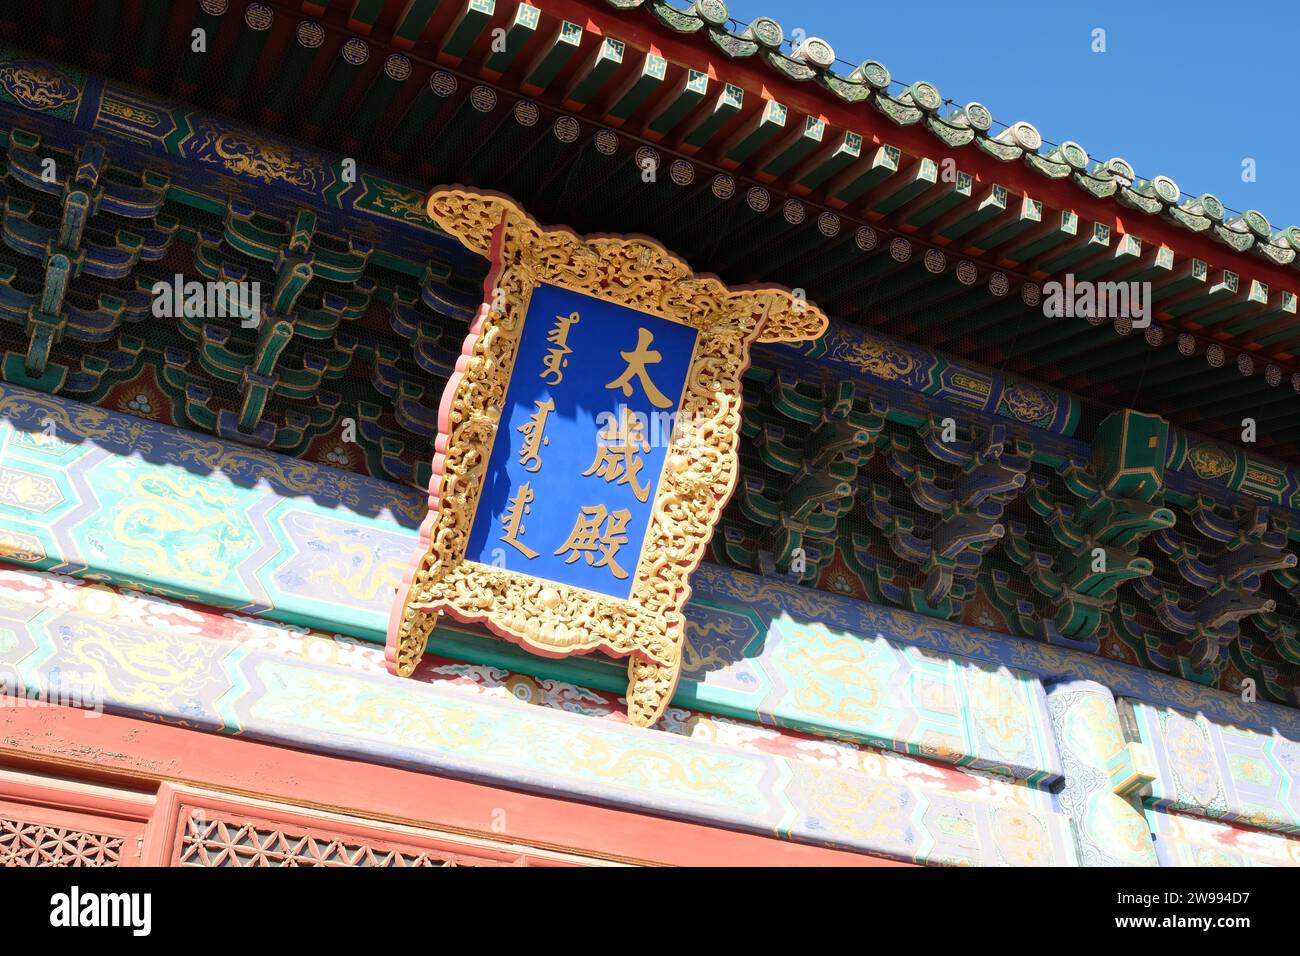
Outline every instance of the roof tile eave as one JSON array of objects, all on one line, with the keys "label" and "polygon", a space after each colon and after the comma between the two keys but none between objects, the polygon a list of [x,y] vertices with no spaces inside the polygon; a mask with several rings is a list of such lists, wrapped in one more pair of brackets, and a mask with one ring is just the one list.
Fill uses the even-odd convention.
[{"label": "roof tile eave", "polygon": [[[603,4],[617,17],[644,16],[665,39],[724,56],[762,86],[769,85],[791,91],[790,105],[810,113],[825,113],[834,125],[863,133],[876,144],[883,143],[879,131],[892,128],[891,142],[915,158],[926,154],[924,138],[910,133],[923,129],[944,149],[964,150],[971,145],[998,165],[981,158],[969,164],[977,182],[988,185],[993,174],[1013,192],[1044,199],[1050,206],[1080,210],[1122,232],[1141,232],[1146,241],[1166,244],[1186,255],[1226,264],[1280,288],[1300,289],[1300,226],[1276,228],[1256,209],[1234,215],[1212,194],[1185,197],[1170,176],[1140,180],[1130,164],[1119,157],[1097,162],[1078,143],[1066,141],[1042,155],[1043,139],[1031,122],[1018,121],[995,133],[993,115],[978,102],[941,114],[945,102],[934,85],[918,80],[896,96],[888,92],[893,81],[883,63],[867,60],[845,76],[834,72],[835,53],[827,41],[810,36],[791,54],[784,53],[785,33],[774,19],[759,16],[740,35],[727,29],[731,19],[723,0],[698,0],[684,11],[662,0],[603,0]],[[867,113],[847,111],[869,103],[876,107]],[[876,113],[890,124],[863,123],[863,118],[876,119]],[[568,0],[572,3],[598,6],[601,0]],[[1068,194],[1059,188],[1066,181],[1074,188]],[[1141,214],[1140,226],[1131,213]]]}]

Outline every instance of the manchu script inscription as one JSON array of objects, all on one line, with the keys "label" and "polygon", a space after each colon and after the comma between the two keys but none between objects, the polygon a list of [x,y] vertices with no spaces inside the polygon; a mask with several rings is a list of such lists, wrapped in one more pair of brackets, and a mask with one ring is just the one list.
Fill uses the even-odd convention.
[{"label": "manchu script inscription", "polygon": [[629,598],[668,451],[668,442],[656,440],[650,425],[678,412],[696,342],[695,328],[544,283],[532,292],[511,379],[469,538],[465,559],[623,599]]}]

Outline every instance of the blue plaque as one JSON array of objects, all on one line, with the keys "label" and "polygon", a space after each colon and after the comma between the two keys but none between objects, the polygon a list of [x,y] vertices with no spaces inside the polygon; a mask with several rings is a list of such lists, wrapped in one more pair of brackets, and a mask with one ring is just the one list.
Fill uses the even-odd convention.
[{"label": "blue plaque", "polygon": [[513,371],[470,533],[466,559],[624,599],[628,597],[645,538],[698,334],[689,326],[545,283],[532,291]]}]

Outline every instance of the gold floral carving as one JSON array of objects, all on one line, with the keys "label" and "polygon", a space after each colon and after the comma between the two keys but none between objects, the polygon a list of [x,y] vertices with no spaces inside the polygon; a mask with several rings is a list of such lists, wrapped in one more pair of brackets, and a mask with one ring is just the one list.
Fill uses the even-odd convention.
[{"label": "gold floral carving", "polygon": [[105,114],[121,118],[141,125],[152,126],[158,122],[157,114],[126,102],[111,98],[106,94],[100,106],[101,115]]},{"label": "gold floral carving", "polygon": [[[483,622],[494,632],[546,657],[601,651],[628,659],[628,710],[631,723],[647,727],[659,718],[670,701],[682,664],[688,579],[737,480],[742,398],[741,377],[753,341],[795,341],[821,336],[828,322],[821,310],[776,286],[730,288],[714,277],[698,274],[651,239],[605,235],[581,236],[565,228],[543,228],[505,196],[453,187],[432,192],[427,201],[428,216],[444,231],[494,263],[485,286],[489,294],[471,327],[455,375],[448,381],[430,487],[430,514],[423,527],[422,552],[410,570],[389,628],[387,657],[391,671],[403,676],[413,673],[441,612],[465,622]],[[679,418],[695,422],[700,441],[673,445],[661,479],[629,599],[623,600],[465,559],[471,522],[476,512],[498,422],[501,417],[532,292],[544,282],[694,327],[698,334]]]}]

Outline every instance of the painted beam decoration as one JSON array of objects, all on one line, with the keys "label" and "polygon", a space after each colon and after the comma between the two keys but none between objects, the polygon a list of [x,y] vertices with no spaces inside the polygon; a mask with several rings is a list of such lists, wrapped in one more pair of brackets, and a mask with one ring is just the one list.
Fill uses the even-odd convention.
[{"label": "painted beam decoration", "polygon": [[774,287],[729,288],[711,276],[695,276],[687,265],[647,238],[602,235],[582,237],[565,228],[543,228],[504,196],[452,187],[429,195],[427,213],[441,228],[491,260],[484,298],[443,396],[421,547],[400,592],[389,627],[387,657],[392,672],[409,677],[422,655],[439,614],[478,623],[538,654],[555,657],[600,651],[628,659],[628,716],[633,725],[650,726],[672,698],[681,667],[688,582],[737,479],[743,372],[752,342],[802,341],[824,333],[827,317],[794,292]]}]

